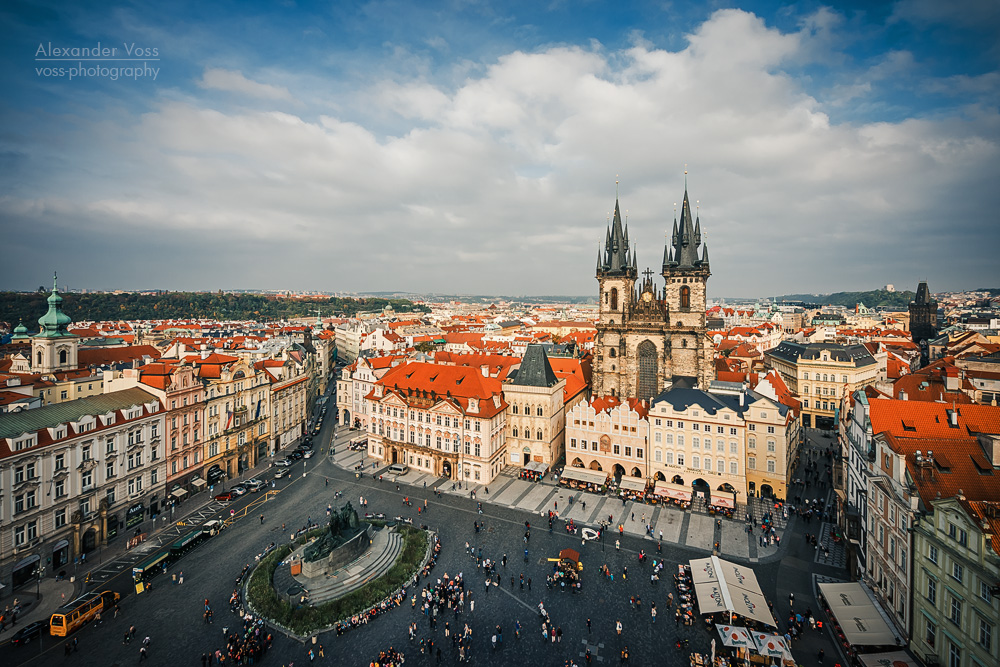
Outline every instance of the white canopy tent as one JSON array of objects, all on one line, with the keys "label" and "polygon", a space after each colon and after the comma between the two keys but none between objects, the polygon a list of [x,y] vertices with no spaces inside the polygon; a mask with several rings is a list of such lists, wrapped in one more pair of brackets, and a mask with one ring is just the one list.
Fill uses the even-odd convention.
[{"label": "white canopy tent", "polygon": [[866,667],[917,667],[918,663],[913,658],[903,651],[895,651],[893,652],[873,654],[859,654],[858,657]]},{"label": "white canopy tent", "polygon": [[850,583],[819,583],[820,591],[837,621],[845,638],[851,645],[860,646],[896,645],[899,638],[883,617],[880,611],[861,583],[853,582]]},{"label": "white canopy tent", "polygon": [[753,571],[749,568],[713,556],[690,561],[693,581],[701,615],[727,611],[756,620],[772,627],[777,627]]},{"label": "white canopy tent", "polygon": [[716,625],[717,629],[722,639],[723,644],[728,647],[743,648],[754,649],[754,643],[749,632],[745,627],[722,625]]}]

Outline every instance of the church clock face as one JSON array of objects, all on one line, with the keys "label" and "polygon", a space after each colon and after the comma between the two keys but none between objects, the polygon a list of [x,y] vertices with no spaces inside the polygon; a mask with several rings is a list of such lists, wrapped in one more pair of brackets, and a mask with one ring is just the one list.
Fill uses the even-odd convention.
[{"label": "church clock face", "polygon": [[647,291],[643,293],[642,297],[643,301],[647,303],[651,302],[653,297],[652,293]]}]

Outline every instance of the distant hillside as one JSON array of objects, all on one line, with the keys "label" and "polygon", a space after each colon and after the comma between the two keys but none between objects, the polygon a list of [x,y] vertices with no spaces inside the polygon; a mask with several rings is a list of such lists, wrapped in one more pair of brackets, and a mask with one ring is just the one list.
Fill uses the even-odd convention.
[{"label": "distant hillside", "polygon": [[797,294],[774,297],[775,302],[788,301],[799,301],[821,305],[837,305],[853,308],[856,304],[863,303],[866,307],[905,310],[914,298],[916,293],[910,291],[894,292],[883,290],[873,290],[862,292],[841,292],[825,295],[803,294]]},{"label": "distant hillside", "polygon": [[[325,318],[340,314],[352,316],[361,311],[376,311],[390,304],[396,312],[429,312],[429,308],[414,304],[406,299],[321,297],[291,299],[265,295],[245,294],[172,292],[155,295],[98,293],[78,294],[63,294],[63,311],[75,321],[88,320],[125,320],[211,318],[223,320],[245,320],[271,321],[302,317],[314,317],[318,309]],[[0,321],[7,321],[14,327],[20,320],[33,332],[37,330],[37,321],[47,310],[47,292],[23,293],[0,292]]]}]

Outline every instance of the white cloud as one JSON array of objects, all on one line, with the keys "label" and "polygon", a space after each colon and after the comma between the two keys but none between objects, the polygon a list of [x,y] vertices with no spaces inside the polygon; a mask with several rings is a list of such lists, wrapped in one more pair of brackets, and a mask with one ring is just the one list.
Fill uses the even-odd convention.
[{"label": "white cloud", "polygon": [[253,97],[270,100],[292,100],[292,96],[286,88],[257,82],[247,78],[239,71],[230,70],[219,68],[206,68],[201,79],[198,83],[199,87],[206,89],[212,89],[238,93]]},{"label": "white cloud", "polygon": [[[402,129],[387,135],[362,113],[354,123],[327,108],[297,115],[274,111],[223,111],[193,100],[164,102],[121,135],[116,150],[129,157],[132,173],[92,182],[91,199],[74,202],[82,225],[99,235],[109,229],[155,228],[205,253],[208,277],[219,249],[201,250],[202,234],[252,241],[283,272],[284,284],[343,289],[399,289],[497,293],[592,293],[595,250],[613,203],[616,174],[641,262],[656,268],[688,163],[691,197],[701,201],[702,224],[711,242],[713,295],[782,293],[909,283],[938,271],[942,282],[964,274],[990,284],[1000,277],[989,251],[996,197],[990,184],[999,170],[996,110],[966,109],[961,117],[856,124],[831,122],[826,108],[784,69],[815,54],[815,34],[837,30],[836,18],[820,11],[796,33],[782,33],[747,12],[722,9],[691,34],[689,47],[673,53],[640,41],[622,52],[560,46],[533,53],[514,51],[451,87],[431,82],[422,72],[372,81],[349,105]],[[293,97],[289,91],[248,80],[239,72],[208,70],[199,84],[277,101]],[[52,219],[52,207],[5,198],[0,209],[26,220]],[[902,51],[875,65],[870,78],[889,77],[913,64]],[[860,80],[842,87],[838,103],[864,103],[870,89]],[[936,266],[951,248],[966,248],[962,269]],[[953,86],[985,87],[989,79],[952,81]],[[60,215],[73,215],[74,203],[59,207]],[[193,273],[193,288],[211,280]],[[247,287],[258,276],[245,266]]]}]

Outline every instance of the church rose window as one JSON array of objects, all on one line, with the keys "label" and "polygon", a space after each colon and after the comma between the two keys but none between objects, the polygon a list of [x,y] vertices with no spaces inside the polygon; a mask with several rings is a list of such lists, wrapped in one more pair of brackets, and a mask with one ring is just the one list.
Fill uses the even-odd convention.
[{"label": "church rose window", "polygon": [[656,393],[657,385],[657,351],[655,346],[652,342],[647,340],[641,343],[637,348],[638,366],[637,390],[636,397],[640,399],[648,400]]}]

